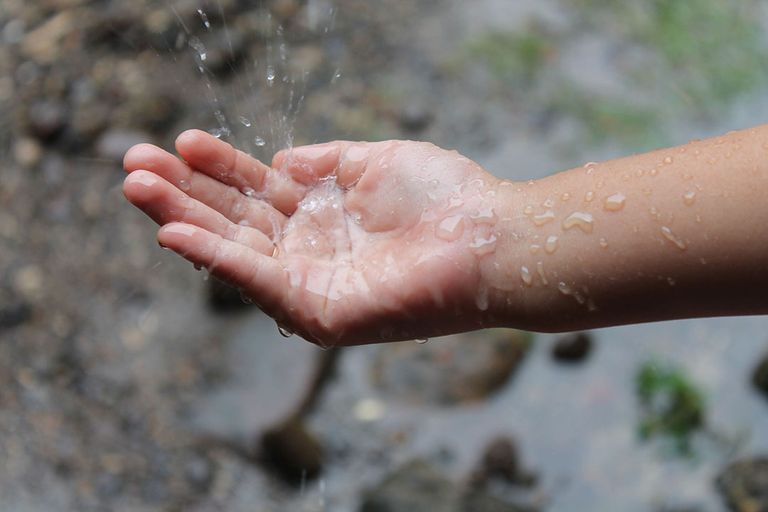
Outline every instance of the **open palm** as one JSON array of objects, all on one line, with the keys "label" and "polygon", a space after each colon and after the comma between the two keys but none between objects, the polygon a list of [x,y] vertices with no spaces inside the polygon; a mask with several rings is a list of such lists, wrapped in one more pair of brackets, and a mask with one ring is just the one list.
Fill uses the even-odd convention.
[{"label": "open palm", "polygon": [[494,197],[497,180],[466,158],[425,143],[394,141],[374,143],[335,142],[279,152],[270,167],[204,132],[193,130],[183,133],[175,143],[182,160],[154,146],[144,144],[133,147],[125,156],[126,179],[124,189],[127,198],[162,226],[158,234],[158,242],[241,289],[281,325],[314,342],[325,345],[408,339],[466,328],[466,316],[477,309],[477,291],[480,286],[479,259],[491,250],[496,239]]}]

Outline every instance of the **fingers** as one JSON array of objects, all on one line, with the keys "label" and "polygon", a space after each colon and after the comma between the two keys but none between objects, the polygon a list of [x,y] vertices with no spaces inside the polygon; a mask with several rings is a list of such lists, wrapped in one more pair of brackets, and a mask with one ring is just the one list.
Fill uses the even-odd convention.
[{"label": "fingers", "polygon": [[127,199],[138,207],[156,222],[161,225],[173,222],[182,222],[200,227],[233,242],[245,245],[261,253],[271,255],[274,249],[274,244],[265,234],[258,230],[234,224],[221,214],[198,201],[191,198],[160,177],[150,172],[140,170],[132,173],[125,179],[124,190]]},{"label": "fingers", "polygon": [[230,283],[247,291],[267,313],[274,313],[283,301],[288,285],[286,273],[280,264],[273,258],[250,249],[240,244],[227,240],[216,234],[188,224],[173,223],[163,226],[158,233],[158,241],[161,245],[174,251],[197,266],[205,267],[214,275]]},{"label": "fingers", "polygon": [[177,187],[191,197],[218,211],[233,222],[247,224],[256,228],[271,236],[275,225],[282,227],[286,220],[285,215],[263,201],[245,196],[239,190],[214,179],[207,175],[193,170],[186,164],[173,155],[155,146],[148,144],[140,144],[131,148],[125,155],[124,164],[126,171],[130,173],[140,170],[151,171]]},{"label": "fingers", "polygon": [[303,196],[305,189],[283,173],[277,172],[258,160],[236,149],[229,144],[199,130],[189,130],[182,133],[176,140],[176,149],[185,161],[193,168],[223,183],[238,189],[243,193],[264,199],[286,215],[292,213]]},{"label": "fingers", "polygon": [[304,146],[278,152],[273,159],[273,167],[285,172],[298,182],[307,185],[312,185],[322,178],[332,174],[336,175],[338,184],[345,188],[349,188],[357,182],[366,169],[372,150],[376,145],[375,143],[338,141],[328,143]]}]

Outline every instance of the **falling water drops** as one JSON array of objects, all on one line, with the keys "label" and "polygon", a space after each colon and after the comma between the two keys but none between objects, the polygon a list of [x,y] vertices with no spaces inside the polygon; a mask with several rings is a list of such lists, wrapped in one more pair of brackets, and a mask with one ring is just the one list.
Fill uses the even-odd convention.
[{"label": "falling water drops", "polygon": [[259,136],[255,136],[257,137],[254,137],[254,143],[257,147],[261,147],[265,146],[266,142],[265,139]]},{"label": "falling water drops", "polygon": [[290,338],[294,333],[289,329],[279,324],[277,324],[277,328],[280,335],[286,338]]},{"label": "falling water drops", "polygon": [[427,337],[423,338],[419,338],[415,340],[417,344],[426,344],[429,340],[429,338],[425,338]]},{"label": "falling water drops", "polygon": [[246,127],[251,127],[252,123],[249,119],[243,116],[239,116],[239,120],[242,125]]},{"label": "falling water drops", "polygon": [[207,50],[205,46],[200,39],[196,37],[189,38],[189,44],[195,51],[197,56],[201,62],[205,62],[207,59]]},{"label": "falling water drops", "polygon": [[211,26],[211,24],[205,12],[201,9],[197,9],[197,12],[206,30],[210,30]]},{"label": "falling water drops", "polygon": [[267,66],[267,71],[266,78],[269,86],[273,85],[275,80],[276,74],[274,66],[270,65]]}]

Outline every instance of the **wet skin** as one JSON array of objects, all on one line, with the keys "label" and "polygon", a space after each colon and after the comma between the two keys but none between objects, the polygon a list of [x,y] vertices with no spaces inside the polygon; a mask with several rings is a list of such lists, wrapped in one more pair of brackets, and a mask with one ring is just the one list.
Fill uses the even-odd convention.
[{"label": "wet skin", "polygon": [[240,288],[281,325],[322,346],[423,338],[488,326],[506,326],[542,331],[563,331],[639,322],[705,316],[768,313],[768,200],[768,125],[684,145],[602,163],[591,163],[535,181],[516,183],[497,179],[465,157],[426,143],[399,141],[371,143],[334,142],[279,152],[269,167],[202,131],[187,131],[176,140],[179,158],[151,145],[137,145],[125,156],[127,198],[162,226],[158,233],[159,243]]},{"label": "wet skin", "polygon": [[376,143],[335,142],[278,152],[270,167],[204,132],[193,130],[182,133],[175,143],[180,158],[148,144],[137,145],[126,154],[124,164],[129,174],[123,187],[126,197],[161,226],[158,242],[241,289],[282,326],[320,345],[351,344],[432,336],[484,325],[476,303],[484,243],[489,239],[498,180],[467,159],[427,143],[392,141]]}]

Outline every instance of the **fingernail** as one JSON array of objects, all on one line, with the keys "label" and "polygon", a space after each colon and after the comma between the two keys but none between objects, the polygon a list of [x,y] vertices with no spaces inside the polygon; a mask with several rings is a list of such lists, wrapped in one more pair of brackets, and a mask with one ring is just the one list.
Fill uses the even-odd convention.
[{"label": "fingernail", "polygon": [[170,224],[163,227],[162,229],[164,233],[170,233],[184,236],[188,237],[192,237],[196,232],[196,228],[190,225],[177,223],[175,224]]},{"label": "fingernail", "polygon": [[335,146],[305,146],[292,149],[292,156],[289,152],[289,156],[300,157],[298,158],[309,160],[318,160],[327,157],[339,149]]},{"label": "fingernail", "polygon": [[149,187],[157,183],[159,178],[154,174],[148,171],[141,170],[139,171],[135,171],[129,175],[130,181],[136,183]]}]

